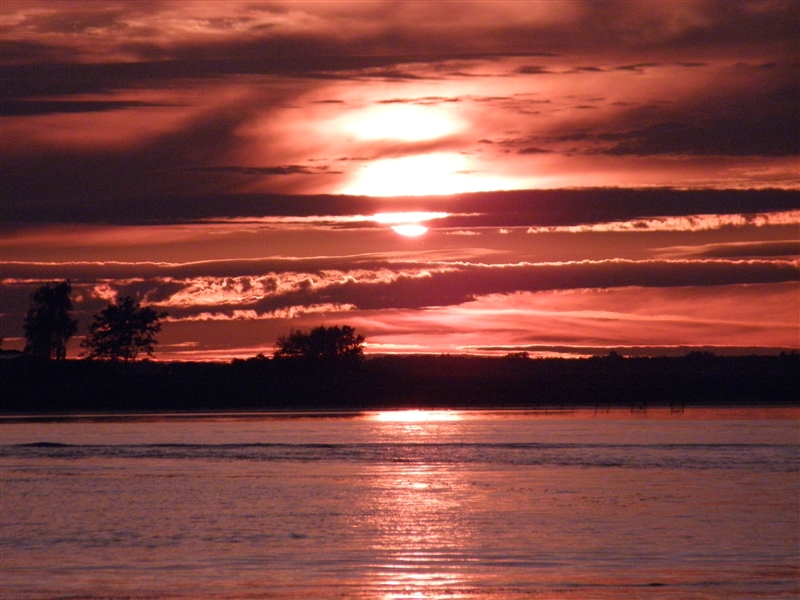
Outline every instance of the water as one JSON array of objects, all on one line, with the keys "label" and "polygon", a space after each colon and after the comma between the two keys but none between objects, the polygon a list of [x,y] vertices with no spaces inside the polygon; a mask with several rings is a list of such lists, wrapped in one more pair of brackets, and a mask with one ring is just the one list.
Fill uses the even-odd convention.
[{"label": "water", "polygon": [[800,410],[687,410],[683,413],[630,411],[552,413],[530,412],[416,412],[316,415],[209,415],[27,420],[6,418],[0,422],[0,598],[128,599],[407,598],[560,599],[797,598],[800,594]]}]

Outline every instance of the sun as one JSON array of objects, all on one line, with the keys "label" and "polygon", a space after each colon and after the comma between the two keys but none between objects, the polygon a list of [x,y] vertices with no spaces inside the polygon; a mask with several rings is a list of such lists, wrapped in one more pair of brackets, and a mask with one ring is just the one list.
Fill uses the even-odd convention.
[{"label": "sun", "polygon": [[[441,107],[386,101],[391,103],[375,105],[353,111],[335,120],[332,128],[342,133],[345,141],[373,158],[362,159],[361,165],[336,193],[378,197],[440,195],[514,188],[505,178],[495,174],[485,165],[477,164],[474,153],[443,150],[419,153],[414,151],[413,146],[436,140],[442,148],[458,143],[459,136],[471,125],[452,110]],[[422,235],[423,231],[418,227],[400,235]]]},{"label": "sun", "polygon": [[418,237],[424,234],[428,231],[428,227],[417,223],[410,223],[408,224],[400,224],[392,226],[391,229],[402,236],[411,237]]},{"label": "sun", "polygon": [[443,212],[431,212],[413,211],[411,212],[377,213],[371,217],[371,220],[381,224],[386,224],[390,225],[391,229],[400,235],[408,237],[418,237],[426,233],[429,228],[420,223],[434,219],[441,219],[449,216],[449,213]]}]

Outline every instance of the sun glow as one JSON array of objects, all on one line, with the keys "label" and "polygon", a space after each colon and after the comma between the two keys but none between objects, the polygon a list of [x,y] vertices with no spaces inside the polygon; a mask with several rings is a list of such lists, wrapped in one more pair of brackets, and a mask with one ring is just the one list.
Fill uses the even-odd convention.
[{"label": "sun glow", "polygon": [[398,104],[390,104],[373,107],[357,113],[343,126],[345,130],[362,140],[380,140],[389,139],[410,142],[434,139],[453,134],[463,129],[465,125],[449,113],[437,108]]},{"label": "sun glow", "polygon": [[384,197],[400,196],[442,195],[504,189],[510,189],[517,187],[501,177],[476,174],[467,156],[451,153],[431,153],[398,158],[380,159],[365,164],[357,173],[354,180],[339,191],[344,194]]}]

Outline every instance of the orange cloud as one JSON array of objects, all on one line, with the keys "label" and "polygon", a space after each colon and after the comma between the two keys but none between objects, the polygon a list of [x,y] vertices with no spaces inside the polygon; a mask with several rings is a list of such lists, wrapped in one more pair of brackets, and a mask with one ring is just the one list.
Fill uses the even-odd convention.
[{"label": "orange cloud", "polygon": [[[275,337],[291,328],[304,329],[326,322],[346,322],[367,336],[366,353],[465,353],[502,355],[523,350],[534,356],[582,356],[607,353],[612,349],[627,348],[626,353],[649,355],[680,355],[698,347],[718,353],[768,353],[783,349],[798,349],[797,299],[796,286],[788,284],[759,286],[727,286],[711,290],[702,288],[582,290],[485,296],[459,306],[412,310],[331,312],[324,315],[298,315],[293,319],[260,321],[264,326],[239,321],[235,336],[231,330],[217,338],[251,341],[249,345],[210,344],[207,332],[200,347],[190,355],[195,358],[228,360],[234,356],[249,357],[261,352],[271,353]],[[185,323],[180,335],[185,336],[192,323]],[[224,329],[231,322],[215,322]]]},{"label": "orange cloud", "polygon": [[426,309],[422,311],[396,311],[377,317],[351,315],[347,320],[375,332],[367,338],[377,351],[389,348],[399,351],[505,353],[517,350],[543,349],[559,347],[565,353],[573,346],[579,354],[587,348],[613,348],[621,346],[660,347],[688,347],[707,346],[739,348],[799,348],[798,335],[800,328],[797,317],[800,304],[795,283],[751,286],[727,286],[720,288],[673,288],[667,289],[621,288],[610,290],[579,290],[485,296],[459,306]]}]

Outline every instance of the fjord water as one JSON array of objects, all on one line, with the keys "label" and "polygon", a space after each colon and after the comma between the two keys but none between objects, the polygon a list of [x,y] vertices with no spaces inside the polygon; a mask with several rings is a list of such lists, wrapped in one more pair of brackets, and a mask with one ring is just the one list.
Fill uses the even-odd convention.
[{"label": "fjord water", "polygon": [[0,598],[53,598],[242,599],[413,598],[560,599],[797,598],[800,594],[800,423],[797,409],[686,410],[681,413],[662,411],[489,412],[423,411],[348,414],[166,415],[3,420],[0,424]]}]

